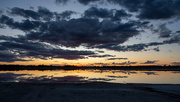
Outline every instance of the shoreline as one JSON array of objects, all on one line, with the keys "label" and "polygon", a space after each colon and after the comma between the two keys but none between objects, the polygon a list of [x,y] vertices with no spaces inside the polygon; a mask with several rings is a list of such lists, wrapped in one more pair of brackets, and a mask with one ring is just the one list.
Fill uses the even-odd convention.
[{"label": "shoreline", "polygon": [[129,71],[127,70],[138,71],[180,71],[180,66],[119,66],[121,67],[114,66],[98,67],[79,67],[73,66],[69,67],[71,66],[66,67],[54,66],[27,66],[11,65],[0,65],[0,71],[12,71],[27,70],[42,70],[40,71],[49,70],[125,70]]},{"label": "shoreline", "polygon": [[0,94],[1,102],[9,102],[13,101],[22,102],[26,101],[27,102],[49,102],[53,101],[70,102],[80,102],[78,101],[85,102],[111,102],[109,101],[117,102],[121,101],[122,102],[136,102],[134,101],[141,102],[145,102],[143,101],[150,102],[154,101],[173,102],[178,102],[180,101],[179,96],[180,98],[180,84],[135,84],[137,83],[129,84],[109,83],[105,82],[101,82],[79,83],[2,83],[1,81],[0,86],[0,90],[1,90]]}]

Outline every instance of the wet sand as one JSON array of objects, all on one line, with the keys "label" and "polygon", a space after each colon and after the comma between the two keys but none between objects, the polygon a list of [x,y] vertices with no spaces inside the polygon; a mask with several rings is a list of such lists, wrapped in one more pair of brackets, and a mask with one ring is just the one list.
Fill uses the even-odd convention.
[{"label": "wet sand", "polygon": [[93,82],[91,83],[0,83],[0,101],[3,102],[180,102],[180,85],[173,85],[151,84],[119,84],[113,83],[97,82]]}]

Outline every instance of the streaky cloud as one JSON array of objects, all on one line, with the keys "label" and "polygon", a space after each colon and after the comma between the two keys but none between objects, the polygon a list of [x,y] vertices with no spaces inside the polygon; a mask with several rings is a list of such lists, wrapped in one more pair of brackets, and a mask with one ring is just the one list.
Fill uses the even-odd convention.
[{"label": "streaky cloud", "polygon": [[106,60],[127,60],[129,58],[109,58]]},{"label": "streaky cloud", "polygon": [[148,60],[145,62],[140,64],[155,64],[159,61],[156,60],[152,61]]},{"label": "streaky cloud", "polygon": [[112,65],[130,65],[137,64],[137,62],[133,62],[129,61],[127,62],[117,63],[113,62]]}]

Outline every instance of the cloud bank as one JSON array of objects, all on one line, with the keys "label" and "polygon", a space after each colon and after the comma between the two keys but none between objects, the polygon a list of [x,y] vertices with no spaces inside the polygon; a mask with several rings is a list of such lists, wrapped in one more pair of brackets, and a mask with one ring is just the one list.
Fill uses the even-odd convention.
[{"label": "cloud bank", "polygon": [[[180,0],[73,0],[85,6],[89,5],[88,9],[84,10],[84,11],[79,18],[72,18],[72,15],[76,15],[78,12],[68,10],[60,12],[55,12],[50,10],[45,7],[40,6],[36,9],[38,10],[26,9],[18,7],[9,8],[6,14],[2,12],[0,14],[0,29],[4,29],[7,28],[19,30],[25,33],[24,35],[12,36],[0,36],[0,61],[3,62],[26,61],[31,61],[35,59],[41,59],[45,60],[58,58],[59,59],[75,60],[79,59],[92,58],[96,58],[115,57],[115,55],[104,54],[104,55],[98,54],[103,52],[84,50],[66,50],[61,47],[72,48],[80,47],[82,46],[88,49],[103,49],[116,51],[123,52],[127,52],[134,51],[132,52],[147,51],[149,47],[150,49],[159,52],[160,50],[158,46],[167,44],[180,43],[180,31],[173,31],[168,28],[166,23],[161,24],[157,27],[151,23],[152,21],[175,20],[179,20],[180,16]],[[130,39],[141,34],[145,30],[150,30],[154,33],[158,34],[160,39],[164,39],[163,41],[144,43],[140,43],[129,45],[122,45]],[[102,8],[95,6],[90,6],[93,3],[107,3],[113,5],[117,5],[121,7],[121,9],[116,9]],[[56,3],[65,5],[71,1],[69,0],[55,0]],[[138,62],[129,62],[117,63],[111,63],[117,65],[128,65],[135,64]],[[125,60],[128,58],[107,58],[107,60]],[[154,64],[158,61],[148,61],[141,64]],[[17,19],[15,19],[19,17],[23,18],[17,21]]]}]

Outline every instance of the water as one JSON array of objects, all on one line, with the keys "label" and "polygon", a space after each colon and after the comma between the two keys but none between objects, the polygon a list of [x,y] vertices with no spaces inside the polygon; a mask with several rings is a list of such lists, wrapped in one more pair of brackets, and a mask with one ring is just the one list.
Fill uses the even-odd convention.
[{"label": "water", "polygon": [[34,70],[31,71],[27,70],[23,70],[21,71],[0,71],[0,82],[20,82],[39,83],[67,83],[71,82],[75,83],[86,82],[102,82],[121,83],[125,83],[123,84],[130,83],[138,83],[157,84],[180,84],[180,71],[135,71],[115,70],[48,70],[44,71]]}]

